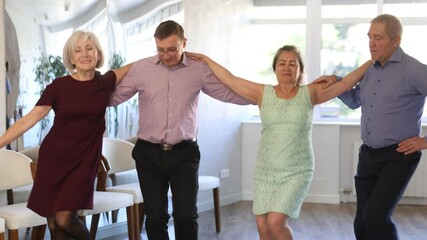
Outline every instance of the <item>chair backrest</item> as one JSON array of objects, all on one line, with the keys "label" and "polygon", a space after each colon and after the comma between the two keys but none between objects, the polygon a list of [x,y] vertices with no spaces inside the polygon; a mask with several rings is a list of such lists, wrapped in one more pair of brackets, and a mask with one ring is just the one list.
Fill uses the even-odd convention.
[{"label": "chair backrest", "polygon": [[40,146],[37,146],[33,147],[27,148],[19,152],[29,157],[33,162],[37,164],[38,162],[39,154],[39,150]]},{"label": "chair backrest", "polygon": [[31,184],[33,183],[33,178],[32,174],[31,167],[32,160],[28,157],[21,153],[11,150],[0,150],[0,191],[7,190]]},{"label": "chair backrest", "polygon": [[113,174],[124,171],[135,169],[135,162],[132,156],[132,152],[134,144],[124,140],[118,139],[108,138],[104,138],[103,143],[102,154],[107,160],[110,166],[109,174]]},{"label": "chair backrest", "polygon": [[130,137],[126,139],[125,140],[133,144],[137,144],[136,143],[138,139],[136,136],[134,137]]}]

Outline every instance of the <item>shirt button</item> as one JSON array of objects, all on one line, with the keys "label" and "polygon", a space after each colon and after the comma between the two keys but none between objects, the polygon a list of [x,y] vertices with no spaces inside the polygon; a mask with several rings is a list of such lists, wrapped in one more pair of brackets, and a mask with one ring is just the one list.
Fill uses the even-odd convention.
[{"label": "shirt button", "polygon": [[378,79],[377,81],[380,82],[382,80]]},{"label": "shirt button", "polygon": [[370,108],[374,107],[372,106],[374,105],[370,105]]}]

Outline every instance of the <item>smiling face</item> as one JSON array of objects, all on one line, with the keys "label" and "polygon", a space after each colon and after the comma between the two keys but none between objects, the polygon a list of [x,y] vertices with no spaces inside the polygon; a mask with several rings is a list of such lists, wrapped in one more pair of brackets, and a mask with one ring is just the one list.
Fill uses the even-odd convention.
[{"label": "smiling face", "polygon": [[72,49],[70,57],[70,63],[72,63],[77,71],[90,71],[95,70],[99,60],[99,56],[98,51],[95,45],[90,38],[86,39],[84,39],[80,38],[77,42],[74,48]]},{"label": "smiling face", "polygon": [[295,85],[297,85],[299,82],[302,73],[300,67],[298,54],[296,52],[292,51],[282,51],[278,56],[277,61],[275,65],[275,72],[277,79],[279,83],[291,83]]},{"label": "smiling face", "polygon": [[380,22],[375,22],[371,24],[368,34],[369,40],[369,47],[372,59],[381,63],[382,67],[386,63],[399,46],[400,42],[400,36],[391,37],[387,34],[386,23]]},{"label": "smiling face", "polygon": [[186,38],[182,39],[177,35],[171,35],[163,39],[155,38],[156,45],[158,56],[162,63],[169,67],[177,66],[177,65],[181,63],[182,56],[186,45]]}]

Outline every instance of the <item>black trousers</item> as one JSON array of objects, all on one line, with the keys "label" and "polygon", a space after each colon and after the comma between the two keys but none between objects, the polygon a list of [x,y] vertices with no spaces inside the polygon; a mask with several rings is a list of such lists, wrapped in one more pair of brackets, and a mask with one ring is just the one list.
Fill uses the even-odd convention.
[{"label": "black trousers", "polygon": [[198,174],[200,155],[199,147],[197,142],[190,142],[171,150],[162,150],[160,144],[155,144],[139,139],[136,144],[133,150],[132,155],[136,162],[136,167],[144,201],[144,206],[146,217],[145,226],[148,238],[152,240],[169,240],[167,226],[170,216],[168,212],[168,191],[170,186],[172,194],[172,201],[175,236],[175,240],[197,240],[198,236],[197,210]]},{"label": "black trousers", "polygon": [[355,184],[357,196],[357,206],[356,217],[354,221],[354,231],[357,240],[397,240],[398,238],[396,227],[392,219],[392,215],[398,202],[401,198],[421,158],[421,151],[409,155],[405,155],[396,151],[397,145],[398,144],[379,149],[374,149],[364,145],[360,146],[358,168],[355,177]]}]

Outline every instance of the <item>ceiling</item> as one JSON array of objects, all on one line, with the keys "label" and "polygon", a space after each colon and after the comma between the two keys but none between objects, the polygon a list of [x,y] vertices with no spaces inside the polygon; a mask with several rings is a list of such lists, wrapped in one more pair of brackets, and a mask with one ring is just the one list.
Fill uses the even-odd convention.
[{"label": "ceiling", "polygon": [[95,8],[98,9],[104,9],[108,4],[108,10],[114,15],[116,15],[127,11],[150,0],[5,0],[6,10],[10,10],[22,12],[31,17],[32,17],[33,21],[44,26],[49,26],[66,23],[80,17],[84,16],[85,13],[89,12]]}]

